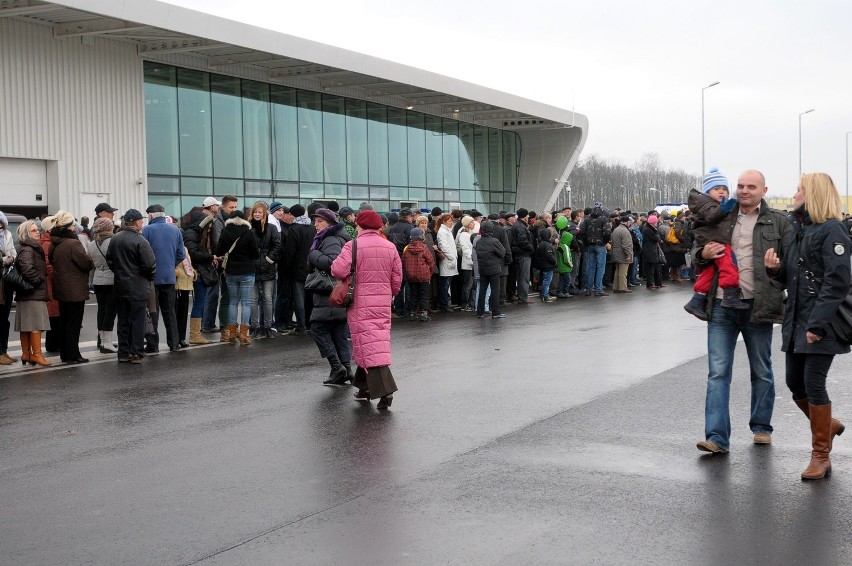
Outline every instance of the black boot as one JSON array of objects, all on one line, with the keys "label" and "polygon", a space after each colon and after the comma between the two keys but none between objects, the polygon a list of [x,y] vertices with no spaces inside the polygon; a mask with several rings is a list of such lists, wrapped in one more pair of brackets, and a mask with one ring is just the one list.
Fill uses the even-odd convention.
[{"label": "black boot", "polygon": [[345,368],[347,377],[346,381],[351,382],[354,375],[353,371],[352,370],[351,363],[352,362],[348,361],[346,362],[342,362],[342,366]]},{"label": "black boot", "polygon": [[348,378],[348,374],[346,369],[340,362],[340,361],[336,355],[332,355],[327,358],[329,362],[331,369],[328,379],[322,382],[326,385],[345,385]]},{"label": "black boot", "polygon": [[723,298],[720,304],[721,307],[726,308],[730,308],[738,310],[748,310],[751,308],[749,304],[740,300],[739,295],[740,287],[723,288]]},{"label": "black boot", "polygon": [[706,295],[695,292],[689,302],[683,307],[686,311],[702,321],[707,321],[709,318],[706,313],[707,301]]}]

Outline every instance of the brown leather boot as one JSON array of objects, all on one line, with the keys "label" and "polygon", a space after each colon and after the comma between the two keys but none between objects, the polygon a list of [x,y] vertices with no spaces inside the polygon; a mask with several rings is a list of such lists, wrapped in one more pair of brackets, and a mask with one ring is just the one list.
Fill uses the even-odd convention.
[{"label": "brown leather boot", "polygon": [[[834,437],[842,435],[845,430],[845,426],[842,422],[835,418],[832,418],[831,425],[831,433],[830,450],[833,446]],[[809,404],[807,398],[803,398],[801,399],[793,399],[794,403],[800,408],[805,415],[810,419],[809,408]]]},{"label": "brown leather boot", "polygon": [[220,342],[231,342],[230,335],[231,337],[231,326],[222,324],[220,332]]},{"label": "brown leather boot", "polygon": [[252,341],[249,335],[250,325],[245,325],[241,324],[239,327],[239,335],[238,333],[239,340],[242,345],[250,345]]},{"label": "brown leather boot", "polygon": [[808,466],[801,474],[801,478],[805,480],[813,480],[825,478],[831,474],[831,462],[829,456],[831,444],[831,404],[825,405],[814,405],[809,405],[809,411],[812,435],[812,451],[811,460]]},{"label": "brown leather boot", "polygon": [[228,324],[227,327],[228,337],[227,342],[232,343],[236,343],[238,337],[237,324]]},{"label": "brown leather boot", "polygon": [[189,343],[192,345],[199,345],[208,344],[211,342],[201,335],[201,330],[202,318],[190,318],[190,330]]},{"label": "brown leather boot", "polygon": [[22,365],[26,365],[30,360],[30,345],[31,337],[29,332],[20,332],[20,339],[22,350],[20,361],[21,361]]},{"label": "brown leather boot", "polygon": [[41,331],[34,331],[29,333],[30,335],[30,348],[31,350],[30,363],[42,366],[50,366],[53,364],[45,359],[42,352],[41,335]]}]

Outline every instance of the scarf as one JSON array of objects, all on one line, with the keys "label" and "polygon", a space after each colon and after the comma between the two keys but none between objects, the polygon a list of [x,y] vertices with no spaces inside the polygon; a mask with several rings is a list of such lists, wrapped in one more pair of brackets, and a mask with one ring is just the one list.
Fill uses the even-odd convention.
[{"label": "scarf", "polygon": [[330,231],[338,226],[336,223],[335,225],[331,225],[324,229],[316,235],[313,241],[311,246],[310,251],[317,249],[322,240],[330,233]]}]

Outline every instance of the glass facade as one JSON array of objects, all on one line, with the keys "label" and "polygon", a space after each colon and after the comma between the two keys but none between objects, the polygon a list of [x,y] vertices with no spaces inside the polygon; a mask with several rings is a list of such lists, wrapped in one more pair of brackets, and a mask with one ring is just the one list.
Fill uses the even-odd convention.
[{"label": "glass facade", "polygon": [[241,198],[245,206],[258,199],[307,204],[316,200],[330,200],[356,208],[367,201],[378,211],[400,209],[400,203],[415,202],[420,209],[438,206],[446,210],[457,203],[463,209],[476,208],[484,213],[514,209],[521,147],[516,133],[358,100],[154,63],[145,61],[145,108],[149,201],[162,204],[176,217],[199,205],[205,196],[233,194]]}]

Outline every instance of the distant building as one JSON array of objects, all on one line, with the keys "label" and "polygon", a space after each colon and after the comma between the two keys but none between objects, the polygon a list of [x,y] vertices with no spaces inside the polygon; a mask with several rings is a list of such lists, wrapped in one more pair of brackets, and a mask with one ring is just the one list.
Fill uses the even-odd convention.
[{"label": "distant building", "polygon": [[588,136],[588,121],[583,115],[430,72],[151,0],[105,2],[101,0],[0,2],[0,191],[0,207],[33,215],[65,208],[79,215],[92,214],[97,203],[106,201],[122,210],[158,202],[177,217],[209,195],[235,194],[247,205],[257,199],[306,202],[331,199],[355,207],[366,200],[382,211],[403,206],[476,208],[485,213],[522,206],[540,211],[552,207]]}]

